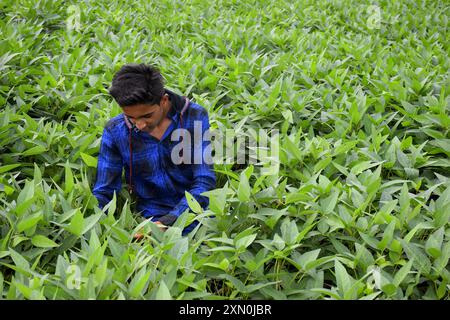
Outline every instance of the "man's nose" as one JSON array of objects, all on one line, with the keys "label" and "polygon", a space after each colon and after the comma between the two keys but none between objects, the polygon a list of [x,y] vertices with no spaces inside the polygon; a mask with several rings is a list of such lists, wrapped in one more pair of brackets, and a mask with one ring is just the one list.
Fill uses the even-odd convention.
[{"label": "man's nose", "polygon": [[140,120],[136,120],[136,124],[135,122],[136,127],[140,130],[142,130],[146,125],[145,121],[138,119]]}]

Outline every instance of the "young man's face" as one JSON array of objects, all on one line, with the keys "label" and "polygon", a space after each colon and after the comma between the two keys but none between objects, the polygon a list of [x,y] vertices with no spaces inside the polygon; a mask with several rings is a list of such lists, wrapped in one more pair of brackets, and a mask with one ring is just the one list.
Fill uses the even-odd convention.
[{"label": "young man's face", "polygon": [[151,104],[140,104],[126,107],[122,107],[123,112],[136,127],[140,130],[147,131],[151,131],[160,124],[166,115],[168,111],[168,106],[169,100],[166,94],[161,100],[159,105],[157,104],[149,105]]}]

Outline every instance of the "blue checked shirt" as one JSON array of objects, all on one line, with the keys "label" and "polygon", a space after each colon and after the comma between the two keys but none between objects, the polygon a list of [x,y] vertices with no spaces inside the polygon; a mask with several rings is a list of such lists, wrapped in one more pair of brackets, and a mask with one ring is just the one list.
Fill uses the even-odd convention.
[{"label": "blue checked shirt", "polygon": [[[212,164],[208,164],[204,161],[200,164],[195,164],[193,159],[194,153],[201,154],[211,142],[203,141],[191,150],[192,164],[174,164],[171,158],[172,149],[179,143],[178,139],[171,142],[171,135],[174,130],[181,127],[180,112],[184,103],[183,98],[170,92],[169,96],[172,102],[172,107],[168,114],[172,122],[160,140],[156,139],[147,132],[131,130],[133,164],[132,169],[132,181],[134,193],[137,197],[137,210],[146,218],[153,217],[157,218],[168,213],[177,217],[189,208],[185,196],[185,190],[192,194],[204,209],[209,205],[209,199],[201,193],[215,188],[216,179]],[[98,200],[100,209],[104,207],[112,198],[114,191],[118,194],[121,188],[122,172],[124,167],[126,181],[129,182],[130,151],[129,136],[130,130],[125,121],[125,116],[121,114],[108,121],[103,132],[98,160],[96,180],[93,193]],[[201,123],[202,134],[209,129],[209,121],[207,111],[201,106],[190,101],[183,115],[182,126],[190,132],[192,142],[194,138],[194,120],[197,126]]]}]

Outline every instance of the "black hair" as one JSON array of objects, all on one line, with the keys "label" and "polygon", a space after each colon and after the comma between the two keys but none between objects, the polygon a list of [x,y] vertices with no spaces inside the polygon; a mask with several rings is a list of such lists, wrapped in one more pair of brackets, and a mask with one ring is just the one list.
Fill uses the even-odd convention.
[{"label": "black hair", "polygon": [[159,104],[161,99],[165,92],[163,80],[162,76],[157,68],[153,66],[144,64],[126,64],[115,74],[112,81],[112,85],[109,91],[120,107],[132,106],[138,104]]}]

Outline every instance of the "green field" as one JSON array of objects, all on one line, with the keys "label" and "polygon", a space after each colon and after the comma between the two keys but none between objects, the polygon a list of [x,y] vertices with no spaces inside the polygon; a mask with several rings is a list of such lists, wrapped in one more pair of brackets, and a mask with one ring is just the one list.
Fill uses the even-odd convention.
[{"label": "green field", "polygon": [[[450,157],[449,3],[445,1],[267,1],[187,1],[99,1],[2,0],[0,10],[0,299],[450,299]],[[114,73],[125,63],[152,63],[160,68],[169,89],[187,96],[208,110],[212,129],[232,128],[236,135],[246,136],[250,129],[280,130],[279,171],[263,175],[261,164],[216,164],[217,189],[210,193],[210,209],[202,210],[191,200],[192,213],[186,213],[165,233],[133,212],[134,203],[125,187],[102,212],[92,194],[101,137],[105,123],[122,111],[107,93]],[[181,228],[193,218],[202,221],[201,227],[183,238]],[[143,242],[133,241],[133,234],[142,227],[150,233]]]}]

